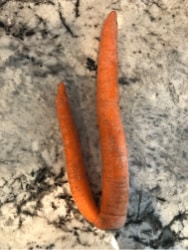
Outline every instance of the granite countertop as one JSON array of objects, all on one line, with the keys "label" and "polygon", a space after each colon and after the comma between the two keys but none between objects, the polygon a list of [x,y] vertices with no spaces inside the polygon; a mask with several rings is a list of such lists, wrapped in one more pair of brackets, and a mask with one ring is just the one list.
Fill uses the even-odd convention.
[{"label": "granite countertop", "polygon": [[[174,249],[183,250],[188,248],[188,41],[188,2],[181,0],[104,1],[30,0],[0,0],[0,143],[1,147],[0,158],[0,248],[19,249],[69,249]],[[126,135],[129,157],[130,189],[129,208],[127,222],[123,229],[112,231],[103,231],[96,228],[86,221],[78,211],[72,198],[67,179],[63,147],[56,115],[55,100],[57,85],[60,80],[65,81],[82,144],[83,152],[92,189],[98,200],[101,192],[100,181],[101,169],[95,106],[97,55],[101,28],[104,18],[112,9],[116,10],[118,15],[119,76],[120,102],[121,114]]]}]

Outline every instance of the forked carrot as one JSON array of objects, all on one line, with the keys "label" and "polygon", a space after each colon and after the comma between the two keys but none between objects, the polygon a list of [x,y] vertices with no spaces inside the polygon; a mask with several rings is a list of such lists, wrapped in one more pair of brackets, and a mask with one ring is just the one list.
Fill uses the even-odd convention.
[{"label": "forked carrot", "polygon": [[64,145],[68,177],[73,197],[78,208],[85,218],[96,226],[102,229],[114,229],[122,227],[125,223],[127,210],[129,181],[128,180],[128,163],[125,137],[120,115],[118,103],[118,79],[117,40],[117,21],[116,12],[112,11],[105,20],[102,31],[99,51],[98,62],[97,85],[97,112],[102,160],[102,195],[100,209],[98,209],[92,195],[86,175],[78,135],[71,113],[70,107],[63,83],[59,83],[56,101],[57,112]]}]

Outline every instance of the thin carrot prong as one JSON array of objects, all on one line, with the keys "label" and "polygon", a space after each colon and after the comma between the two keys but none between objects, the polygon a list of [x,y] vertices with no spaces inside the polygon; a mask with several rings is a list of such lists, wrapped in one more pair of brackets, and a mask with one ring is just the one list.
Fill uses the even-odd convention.
[{"label": "thin carrot prong", "polygon": [[69,182],[72,194],[76,204],[81,213],[84,215],[87,220],[95,224],[98,217],[98,209],[93,198],[87,179],[83,161],[82,156],[80,144],[76,127],[72,116],[70,107],[63,82],[58,85],[58,90],[56,100],[56,105],[58,118],[64,144],[64,148],[68,177]]}]

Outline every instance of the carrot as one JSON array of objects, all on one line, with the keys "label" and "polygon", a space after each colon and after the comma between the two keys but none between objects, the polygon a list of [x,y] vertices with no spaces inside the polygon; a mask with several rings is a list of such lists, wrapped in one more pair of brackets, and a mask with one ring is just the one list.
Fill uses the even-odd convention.
[{"label": "carrot", "polygon": [[126,217],[128,200],[128,189],[129,185],[128,176],[128,164],[125,137],[119,111],[118,100],[118,89],[117,36],[117,21],[116,12],[112,11],[105,20],[102,31],[98,59],[97,86],[97,112],[102,160],[102,195],[100,209],[98,209],[92,195],[87,178],[82,157],[78,135],[71,113],[70,107],[63,82],[59,84],[56,102],[57,113],[63,140],[67,169],[68,177],[73,197],[78,208],[85,218],[99,228],[104,229],[114,229],[122,227],[124,225]]},{"label": "carrot", "polygon": [[97,84],[97,114],[98,120],[100,141],[102,160],[102,195],[100,207],[100,218],[105,227],[114,229],[121,227],[125,224],[127,210],[129,182],[128,173],[128,164],[126,144],[123,126],[121,120],[118,102],[119,97],[118,94],[118,67],[117,44],[117,19],[116,12],[112,11],[105,20],[102,31],[101,36],[98,59]]}]

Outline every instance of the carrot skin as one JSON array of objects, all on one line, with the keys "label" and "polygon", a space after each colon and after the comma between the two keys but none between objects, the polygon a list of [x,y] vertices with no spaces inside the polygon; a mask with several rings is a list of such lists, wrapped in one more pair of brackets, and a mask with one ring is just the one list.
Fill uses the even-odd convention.
[{"label": "carrot skin", "polygon": [[125,224],[127,211],[129,186],[128,167],[127,151],[124,130],[122,124],[118,102],[119,97],[118,94],[118,67],[117,44],[117,19],[116,12],[112,11],[107,17],[104,23],[101,35],[98,60],[97,81],[97,114],[98,120],[100,141],[102,160],[102,195],[100,209],[100,218],[105,228],[110,229],[120,228]]}]

